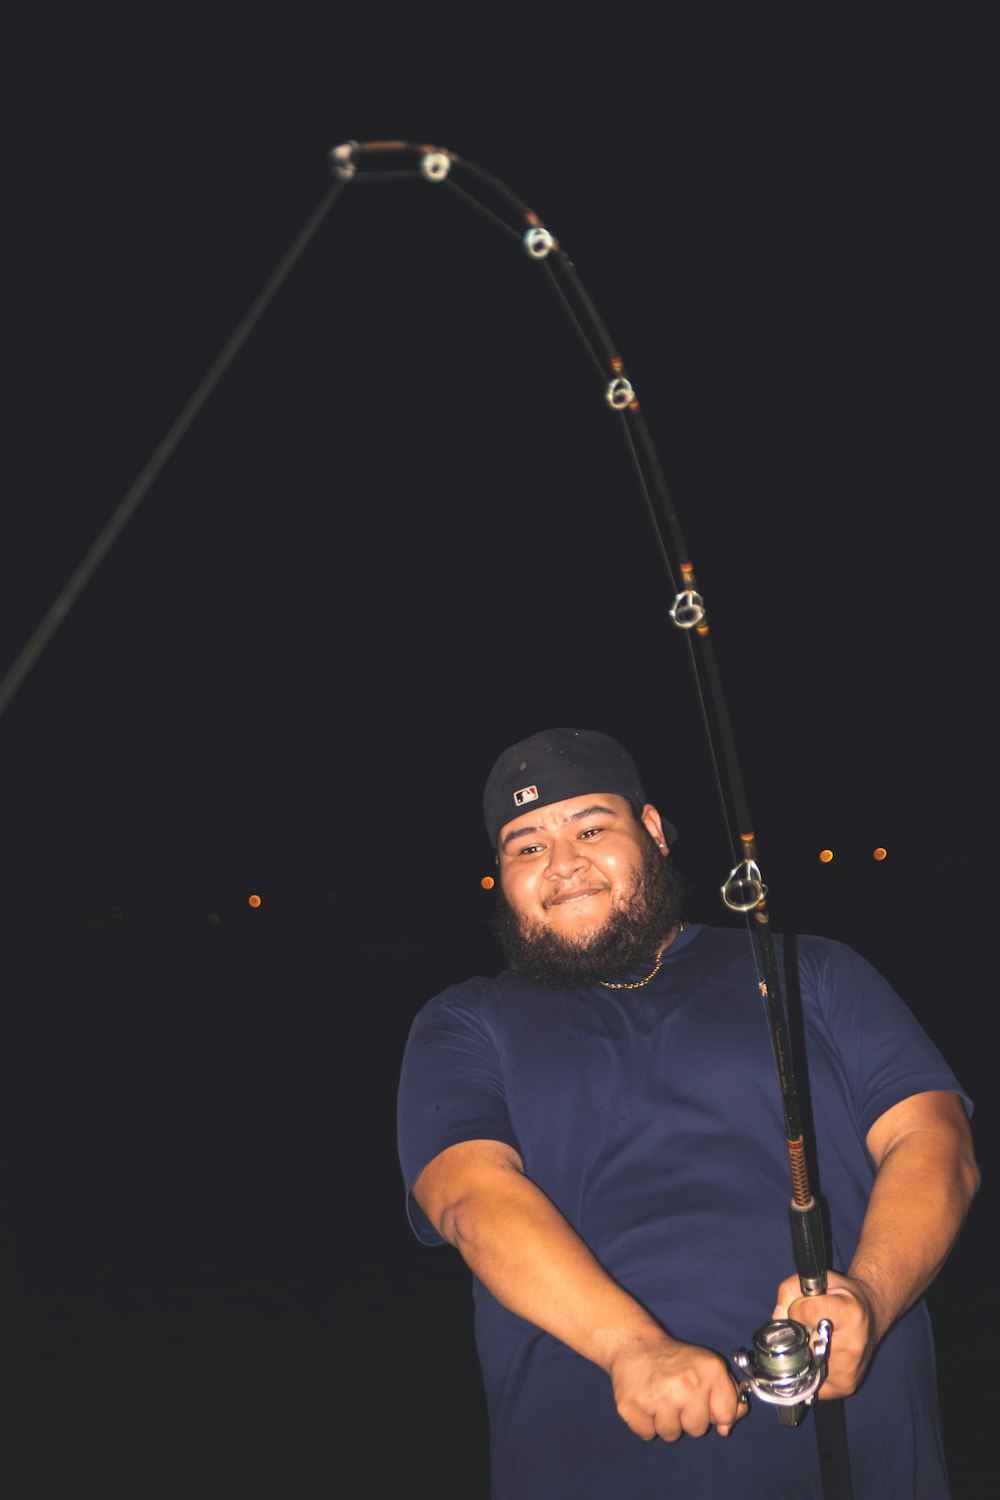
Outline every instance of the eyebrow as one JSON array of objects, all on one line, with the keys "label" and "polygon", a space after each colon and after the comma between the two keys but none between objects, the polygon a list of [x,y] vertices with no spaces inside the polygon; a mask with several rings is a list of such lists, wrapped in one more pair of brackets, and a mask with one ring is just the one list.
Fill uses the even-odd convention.
[{"label": "eyebrow", "polygon": [[[615,810],[599,803],[595,803],[577,811],[564,819],[564,823],[575,823],[595,814],[602,814],[614,817],[620,816]],[[507,834],[502,840],[499,847],[501,852],[506,852],[510,843],[522,837],[544,831],[543,825],[536,824],[522,827]]]}]

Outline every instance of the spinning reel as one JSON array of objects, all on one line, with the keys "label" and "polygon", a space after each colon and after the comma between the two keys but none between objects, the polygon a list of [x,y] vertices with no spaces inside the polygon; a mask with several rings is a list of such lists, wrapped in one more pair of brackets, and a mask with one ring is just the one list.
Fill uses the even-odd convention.
[{"label": "spinning reel", "polygon": [[748,1404],[750,1392],[776,1407],[779,1420],[783,1425],[796,1426],[801,1422],[826,1373],[826,1358],[832,1326],[828,1319],[821,1319],[817,1325],[815,1342],[811,1344],[809,1329],[794,1320],[774,1320],[760,1326],[754,1333],[752,1351],[738,1348],[733,1351],[733,1362],[744,1378],[739,1385],[740,1400]]}]

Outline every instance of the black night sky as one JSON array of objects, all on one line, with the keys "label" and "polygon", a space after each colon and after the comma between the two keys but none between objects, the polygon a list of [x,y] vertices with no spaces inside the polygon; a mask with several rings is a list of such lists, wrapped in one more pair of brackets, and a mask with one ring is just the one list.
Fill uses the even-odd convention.
[{"label": "black night sky", "polygon": [[[405,1223],[392,1120],[399,1056],[415,1009],[448,982],[494,968],[479,791],[499,748],[550,723],[601,726],[632,747],[651,797],[676,824],[696,918],[732,922],[716,895],[730,859],[683,641],[667,615],[673,598],[604,387],[536,262],[457,194],[421,181],[352,182],[0,719],[6,791],[0,876],[7,960],[2,1025],[5,1314],[11,1329],[4,1428],[14,1497],[326,1495],[357,1465],[406,1469],[408,1495],[485,1497],[486,1453],[466,1275],[453,1253],[419,1248]],[[505,19],[260,20],[255,28],[152,12],[25,25],[11,42],[16,123],[8,136],[8,362],[13,374],[0,597],[0,674],[7,671],[329,188],[328,150],[346,139],[428,141],[491,173],[534,209],[568,252],[635,384],[705,595],[777,930],[820,931],[858,946],[900,989],[972,1092],[987,1187],[994,1146],[982,1018],[993,883],[982,808],[993,767],[992,463],[986,459],[986,112],[976,27],[968,18],[893,27],[798,19],[796,32],[726,15],[584,27]],[[976,1442],[987,1411],[989,1298],[982,1202],[933,1295],[955,1500],[988,1493]]]}]

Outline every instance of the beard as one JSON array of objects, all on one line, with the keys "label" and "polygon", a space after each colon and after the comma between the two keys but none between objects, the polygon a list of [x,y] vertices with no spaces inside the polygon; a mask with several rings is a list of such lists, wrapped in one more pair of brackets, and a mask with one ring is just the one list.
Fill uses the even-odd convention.
[{"label": "beard", "polygon": [[572,940],[533,923],[511,908],[501,888],[493,930],[508,967],[549,988],[582,987],[617,979],[640,963],[652,966],[662,943],[681,919],[686,883],[650,837],[629,889],[619,896],[603,925]]}]

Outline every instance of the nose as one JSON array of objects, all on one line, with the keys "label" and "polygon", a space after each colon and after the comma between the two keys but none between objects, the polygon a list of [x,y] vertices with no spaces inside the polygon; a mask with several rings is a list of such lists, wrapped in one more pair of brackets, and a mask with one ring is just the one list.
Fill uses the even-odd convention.
[{"label": "nose", "polygon": [[547,873],[550,877],[565,880],[570,878],[584,868],[589,865],[589,859],[580,844],[570,837],[561,835],[555,838],[550,848]]}]

